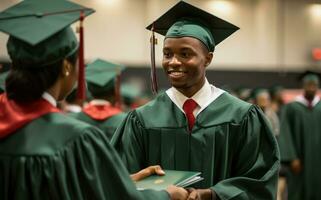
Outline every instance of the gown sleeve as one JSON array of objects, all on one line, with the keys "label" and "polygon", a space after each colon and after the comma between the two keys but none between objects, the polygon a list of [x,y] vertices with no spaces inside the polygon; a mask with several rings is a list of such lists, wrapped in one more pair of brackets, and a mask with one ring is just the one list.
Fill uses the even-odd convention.
[{"label": "gown sleeve", "polygon": [[144,132],[145,130],[135,114],[135,111],[130,112],[117,129],[111,141],[111,143],[119,154],[123,162],[130,173],[134,173],[148,166],[143,166],[143,163],[145,163],[145,156],[144,158],[145,152],[144,143],[142,139],[144,136]]},{"label": "gown sleeve", "polygon": [[265,200],[276,199],[276,189],[278,177],[279,163],[279,152],[277,144],[270,127],[262,112],[256,107],[252,106],[247,115],[242,121],[239,128],[237,130],[238,140],[235,147],[236,153],[233,157],[232,176],[217,183],[212,188],[221,200],[229,200],[233,199],[242,200],[258,199]]},{"label": "gown sleeve", "polygon": [[61,149],[60,149],[53,155],[44,155],[20,156],[13,158],[10,156],[0,156],[0,193],[3,199],[63,199],[68,200],[76,199],[80,200],[85,199],[117,200],[124,199],[138,199],[169,199],[169,194],[165,191],[158,192],[154,191],[137,191],[135,186],[130,178],[128,173],[114,149],[111,146],[105,135],[96,128],[90,127],[85,129],[83,134],[69,142]]}]

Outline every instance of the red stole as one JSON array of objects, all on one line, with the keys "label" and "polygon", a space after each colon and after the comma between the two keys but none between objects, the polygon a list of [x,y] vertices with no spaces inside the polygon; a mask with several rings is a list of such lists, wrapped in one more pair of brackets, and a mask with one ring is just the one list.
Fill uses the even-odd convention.
[{"label": "red stole", "polygon": [[0,139],[1,139],[10,135],[20,128],[32,121],[46,114],[54,112],[60,112],[60,110],[54,106],[44,99],[40,98],[40,99],[32,102],[24,103],[19,103],[12,100],[8,99],[6,93],[0,94]]},{"label": "red stole", "polygon": [[110,117],[113,116],[122,112],[121,109],[114,107],[113,106],[109,104],[101,105],[97,105],[90,103],[83,109],[83,112],[92,118],[92,119],[100,121],[105,120]]}]

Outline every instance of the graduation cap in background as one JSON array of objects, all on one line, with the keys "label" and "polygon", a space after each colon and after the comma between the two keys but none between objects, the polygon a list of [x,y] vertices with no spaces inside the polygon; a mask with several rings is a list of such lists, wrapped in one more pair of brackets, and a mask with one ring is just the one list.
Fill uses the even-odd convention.
[{"label": "graduation cap in background", "polygon": [[[10,35],[7,45],[8,53],[12,61],[26,64],[26,67],[35,67],[40,66],[44,67],[57,61],[66,58],[79,50],[79,77],[78,84],[79,86],[78,99],[85,99],[84,74],[84,65],[83,32],[82,22],[86,16],[92,14],[95,10],[64,0],[27,0],[19,3],[5,10],[0,13],[0,30]],[[80,21],[79,31],[80,35],[79,44],[69,25],[77,21]]]},{"label": "graduation cap in background", "polygon": [[152,90],[154,94],[157,93],[157,87],[155,63],[155,47],[156,41],[154,33],[155,32],[165,36],[167,38],[192,37],[197,39],[201,41],[207,48],[210,52],[214,51],[216,45],[217,45],[232,34],[240,28],[205,11],[183,1],[180,1],[160,17],[149,25],[147,29],[152,31],[151,42],[151,65],[152,69],[151,72]]},{"label": "graduation cap in background", "polygon": [[251,93],[251,97],[254,101],[259,95],[263,94],[266,94],[270,95],[269,90],[264,88],[256,88],[252,90]]},{"label": "graduation cap in background", "polygon": [[310,70],[306,70],[306,71],[299,75],[299,80],[303,82],[303,83],[310,82],[310,81],[315,82],[319,84],[320,80],[320,76],[321,76],[319,72],[312,71]]},{"label": "graduation cap in background", "polygon": [[100,59],[97,59],[91,63],[87,65],[86,70],[86,79],[88,86],[89,91],[90,91],[93,96],[102,96],[106,95],[109,91],[114,90],[115,94],[115,106],[120,108],[121,106],[120,87],[120,77],[121,73],[125,68],[125,66],[118,64],[112,63],[108,61]]},{"label": "graduation cap in background", "polygon": [[5,72],[1,72],[0,75],[0,94],[4,92],[5,90],[5,80],[9,72],[7,71]]},{"label": "graduation cap in background", "polygon": [[142,95],[142,93],[140,89],[135,85],[134,84],[130,84],[126,83],[127,84],[122,84],[121,89],[121,95],[123,98],[126,104],[128,105],[132,104],[135,100],[136,99]]}]

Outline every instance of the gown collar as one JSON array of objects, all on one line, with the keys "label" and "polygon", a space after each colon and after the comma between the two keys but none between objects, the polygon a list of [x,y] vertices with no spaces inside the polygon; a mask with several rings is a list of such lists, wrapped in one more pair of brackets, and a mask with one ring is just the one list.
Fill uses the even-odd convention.
[{"label": "gown collar", "polygon": [[6,93],[0,94],[0,140],[14,133],[18,130],[32,121],[46,114],[56,112],[60,112],[60,110],[55,107],[47,100],[43,98],[38,98],[40,99],[30,102],[17,102],[11,99],[8,99]]},{"label": "gown collar", "polygon": [[92,100],[88,105],[84,107],[83,112],[91,118],[99,121],[105,120],[113,116],[121,113],[122,112],[121,109],[114,107],[110,102],[103,100]]},{"label": "gown collar", "polygon": [[[308,100],[302,95],[298,96],[295,98],[295,101],[300,103],[308,107]],[[320,97],[316,95],[315,95],[313,100],[312,101],[312,107],[313,107],[320,101]]]}]

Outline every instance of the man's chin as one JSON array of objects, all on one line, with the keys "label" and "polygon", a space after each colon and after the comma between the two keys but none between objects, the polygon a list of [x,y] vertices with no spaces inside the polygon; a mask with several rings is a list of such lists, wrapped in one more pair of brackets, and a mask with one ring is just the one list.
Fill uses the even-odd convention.
[{"label": "man's chin", "polygon": [[181,89],[186,88],[186,84],[182,83],[175,82],[171,82],[171,86],[177,89]]}]

